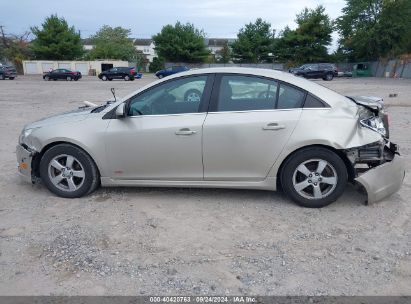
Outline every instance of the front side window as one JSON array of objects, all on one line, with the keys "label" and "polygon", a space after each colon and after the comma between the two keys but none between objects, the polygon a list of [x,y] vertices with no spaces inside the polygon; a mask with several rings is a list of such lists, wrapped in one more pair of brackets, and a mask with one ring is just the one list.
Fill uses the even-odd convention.
[{"label": "front side window", "polygon": [[274,109],[276,101],[278,83],[273,80],[269,80],[257,77],[249,76],[228,75],[222,76],[218,100],[217,111],[238,111],[257,110]]},{"label": "front side window", "polygon": [[135,96],[130,100],[129,105],[128,115],[132,116],[143,115],[163,115],[172,114],[195,113],[199,111],[200,104],[203,98],[204,90],[207,80],[207,76],[194,76],[192,77],[181,78],[163,83],[155,87]]}]

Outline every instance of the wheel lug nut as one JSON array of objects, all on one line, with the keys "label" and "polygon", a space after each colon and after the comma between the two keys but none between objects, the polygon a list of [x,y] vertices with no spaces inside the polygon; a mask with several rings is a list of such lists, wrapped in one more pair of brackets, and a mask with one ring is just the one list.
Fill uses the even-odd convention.
[{"label": "wheel lug nut", "polygon": [[312,174],[309,174],[309,177],[312,177]]},{"label": "wheel lug nut", "polygon": [[308,183],[311,183],[313,181],[309,180],[308,179]]},{"label": "wheel lug nut", "polygon": [[315,186],[317,186],[317,183],[314,183]]}]

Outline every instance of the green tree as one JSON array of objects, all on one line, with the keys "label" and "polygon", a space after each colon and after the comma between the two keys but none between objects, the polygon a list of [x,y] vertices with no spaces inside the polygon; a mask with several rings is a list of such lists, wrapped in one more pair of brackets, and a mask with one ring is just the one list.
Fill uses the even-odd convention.
[{"label": "green tree", "polygon": [[259,18],[253,23],[246,24],[244,28],[241,28],[237,36],[236,41],[232,44],[233,58],[236,62],[251,63],[256,63],[265,62],[269,60],[269,55],[273,41],[274,31],[271,30],[271,24]]},{"label": "green tree", "polygon": [[274,44],[274,53],[277,60],[292,62],[296,64],[307,62],[316,62],[326,60],[328,57],[327,48],[330,44],[332,40],[331,35],[333,28],[332,22],[329,17],[325,12],[325,8],[321,5],[313,9],[304,8],[301,13],[297,14],[296,19],[297,27],[294,31],[287,27],[280,33]]},{"label": "green tree", "polygon": [[341,48],[347,53],[351,60],[374,60],[383,57],[393,57],[399,54],[411,51],[411,0],[346,0],[346,5],[343,9],[343,15],[337,19],[336,26],[341,37],[339,41]]},{"label": "green tree", "polygon": [[231,49],[228,43],[229,42],[225,42],[222,49],[216,52],[217,57],[218,55],[217,61],[220,63],[229,63],[231,59]]},{"label": "green tree", "polygon": [[0,26],[0,60],[6,60],[12,62],[16,68],[18,73],[22,74],[23,70],[22,61],[29,58],[32,55],[30,51],[28,38],[31,32],[26,32],[22,35],[6,34],[4,31],[2,26]]},{"label": "green tree", "polygon": [[164,59],[163,59],[160,57],[154,57],[152,62],[149,67],[149,71],[153,73],[154,73],[160,70],[164,69],[164,63],[165,65]]},{"label": "green tree", "polygon": [[168,61],[175,62],[181,62],[196,63],[203,62],[206,60],[210,53],[205,47],[204,42],[205,35],[203,31],[196,28],[191,23],[183,24],[178,22],[174,25],[167,25],[162,28],[161,32],[154,36],[153,37],[157,54],[161,57]]},{"label": "green tree", "polygon": [[133,44],[133,39],[129,38],[131,31],[127,29],[120,27],[111,27],[107,25],[103,25],[96,34],[90,37],[94,46],[87,56],[91,59],[115,59],[128,61],[133,62],[141,61],[141,55],[136,50]]},{"label": "green tree", "polygon": [[34,54],[37,59],[58,60],[73,60],[81,57],[83,53],[83,47],[81,43],[80,34],[76,32],[75,28],[72,26],[70,27],[64,18],[60,18],[56,15],[52,15],[46,18],[41,28],[37,27],[32,27],[31,30],[35,37],[35,38],[31,43],[31,47]]}]

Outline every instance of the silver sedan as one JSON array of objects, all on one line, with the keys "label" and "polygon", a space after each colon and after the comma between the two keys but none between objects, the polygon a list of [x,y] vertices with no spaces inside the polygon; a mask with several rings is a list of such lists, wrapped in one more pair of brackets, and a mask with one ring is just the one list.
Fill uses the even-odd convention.
[{"label": "silver sedan", "polygon": [[323,207],[335,201],[343,192],[348,182],[356,183],[365,189],[368,202],[378,201],[400,189],[405,174],[403,161],[399,155],[397,146],[389,141],[388,119],[381,99],[368,97],[346,97],[313,82],[280,71],[240,68],[214,68],[187,71],[155,82],[118,101],[96,106],[83,107],[71,112],[54,116],[26,125],[21,134],[17,148],[18,171],[23,178],[31,182],[41,182],[56,195],[68,198],[81,197],[94,191],[99,185],[106,186],[212,187],[274,190],[281,188],[292,200],[305,207]]}]

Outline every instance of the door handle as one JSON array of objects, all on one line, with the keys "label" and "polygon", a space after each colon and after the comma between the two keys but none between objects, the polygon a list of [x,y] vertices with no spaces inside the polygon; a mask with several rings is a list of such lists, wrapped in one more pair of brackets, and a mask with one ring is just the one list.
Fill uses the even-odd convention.
[{"label": "door handle", "polygon": [[285,129],[286,127],[287,126],[283,125],[273,122],[274,123],[269,123],[261,129],[266,130],[276,130]]},{"label": "door handle", "polygon": [[181,130],[175,132],[176,135],[186,135],[184,136],[193,135],[197,133],[198,132],[189,129],[187,128],[184,128],[180,129]]}]

